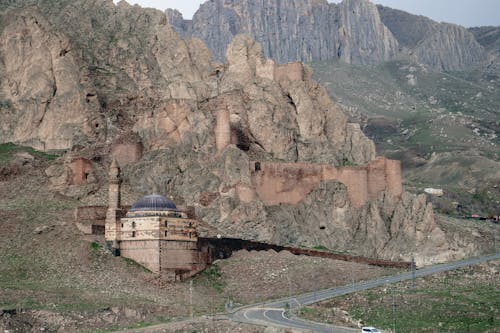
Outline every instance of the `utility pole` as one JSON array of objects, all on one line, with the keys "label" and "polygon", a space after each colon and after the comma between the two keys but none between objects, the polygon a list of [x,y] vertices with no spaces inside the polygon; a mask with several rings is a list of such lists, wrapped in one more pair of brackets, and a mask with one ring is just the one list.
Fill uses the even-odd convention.
[{"label": "utility pole", "polygon": [[355,284],[354,277],[354,267],[355,263],[351,262],[351,282],[353,286]]},{"label": "utility pole", "polygon": [[315,272],[313,272],[313,277],[314,293],[314,301],[316,301],[317,285],[317,273]]},{"label": "utility pole", "polygon": [[290,276],[288,275],[287,274],[288,286],[288,295],[290,299],[292,296],[291,280]]},{"label": "utility pole", "polygon": [[194,317],[193,308],[193,281],[191,278],[189,285],[189,305],[190,317],[192,318]]},{"label": "utility pole", "polygon": [[416,287],[416,265],[415,260],[413,255],[412,253],[411,261],[411,265],[412,281],[413,289],[417,288]]},{"label": "utility pole", "polygon": [[396,306],[394,294],[394,288],[395,287],[391,288],[392,294],[392,300],[393,318],[393,332],[396,333],[397,333],[396,328]]},{"label": "utility pole", "polygon": [[494,253],[497,254],[498,252],[496,242],[496,233],[493,234],[494,249]]}]

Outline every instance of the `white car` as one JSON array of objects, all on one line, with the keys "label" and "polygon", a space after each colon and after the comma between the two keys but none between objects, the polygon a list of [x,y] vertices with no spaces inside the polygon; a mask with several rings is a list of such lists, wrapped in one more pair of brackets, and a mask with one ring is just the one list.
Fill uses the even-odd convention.
[{"label": "white car", "polygon": [[376,328],[372,327],[362,327],[362,331],[360,332],[365,333],[381,333],[381,331]]}]

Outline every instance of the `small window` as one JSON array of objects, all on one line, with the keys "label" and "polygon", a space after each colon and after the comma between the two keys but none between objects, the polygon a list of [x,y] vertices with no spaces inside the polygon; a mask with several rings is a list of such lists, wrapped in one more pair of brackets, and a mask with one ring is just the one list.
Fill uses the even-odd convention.
[{"label": "small window", "polygon": [[259,162],[255,162],[255,171],[260,171],[261,169],[261,163]]},{"label": "small window", "polygon": [[169,232],[165,231],[165,237],[167,237],[168,233]]},{"label": "small window", "polygon": [[133,220],[131,224],[133,229],[134,228],[136,227],[136,222],[134,221]]},{"label": "small window", "polygon": [[136,237],[136,232],[134,231],[132,231],[132,233],[131,237]]},{"label": "small window", "polygon": [[167,221],[164,222],[164,223],[165,228],[166,227],[168,226]]},{"label": "small window", "polygon": [[122,222],[121,225],[122,229],[124,226],[124,224]]},{"label": "small window", "polygon": [[193,225],[192,222],[189,222],[189,226],[188,224],[189,228],[192,228]]}]

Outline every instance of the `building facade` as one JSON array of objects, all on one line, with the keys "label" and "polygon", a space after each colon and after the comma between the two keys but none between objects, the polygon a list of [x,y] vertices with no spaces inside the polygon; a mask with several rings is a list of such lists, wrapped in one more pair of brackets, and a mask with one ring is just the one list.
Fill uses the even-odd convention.
[{"label": "building facade", "polygon": [[188,213],[177,208],[175,204],[163,196],[155,194],[145,196],[134,203],[124,216],[120,205],[120,172],[117,163],[113,160],[109,175],[109,205],[106,216],[105,237],[108,248],[116,255],[131,259],[153,272],[159,274],[164,278],[172,281],[185,279],[206,268],[207,262],[198,247],[197,220],[189,217]]}]

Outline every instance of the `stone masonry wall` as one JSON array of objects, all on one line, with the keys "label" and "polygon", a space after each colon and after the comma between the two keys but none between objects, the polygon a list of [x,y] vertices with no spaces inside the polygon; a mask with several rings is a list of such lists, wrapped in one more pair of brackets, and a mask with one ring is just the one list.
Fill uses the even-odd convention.
[{"label": "stone masonry wall", "polygon": [[387,187],[390,193],[397,197],[401,196],[403,192],[402,183],[402,179],[401,162],[397,160],[390,160],[386,159],[386,179]]},{"label": "stone masonry wall", "polygon": [[132,240],[130,241],[122,241],[120,244],[120,256],[131,259],[155,273],[160,274],[160,244],[159,240]]},{"label": "stone masonry wall", "polygon": [[379,157],[365,166],[355,167],[345,167],[337,168],[331,165],[302,163],[294,163],[252,162],[250,166],[251,170],[252,182],[258,195],[265,205],[292,204],[297,204],[323,181],[336,180],[346,185],[349,200],[354,207],[362,207],[369,199],[375,199],[382,191],[387,190],[390,195],[399,198],[402,194],[400,161],[394,161]]},{"label": "stone masonry wall", "polygon": [[346,186],[349,200],[354,207],[361,207],[368,201],[369,197],[369,191],[368,172],[366,168],[348,167],[343,168],[339,168],[336,175],[334,174],[329,175],[329,177],[325,177],[324,180],[338,180]]},{"label": "stone masonry wall", "polygon": [[87,206],[83,207],[79,207],[75,208],[74,213],[74,220],[77,221],[87,221],[85,220],[94,221],[104,221],[106,218],[107,206]]},{"label": "stone masonry wall", "polygon": [[198,272],[201,266],[205,267],[206,263],[200,261],[198,248],[197,246],[197,242],[184,241],[160,241],[160,272],[175,270],[173,271],[191,271]]}]

